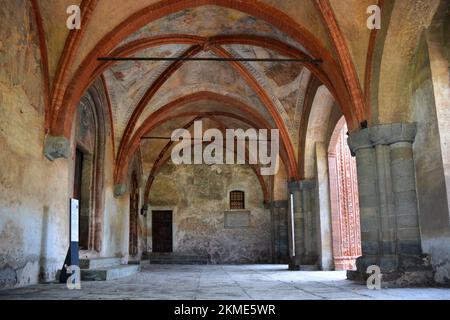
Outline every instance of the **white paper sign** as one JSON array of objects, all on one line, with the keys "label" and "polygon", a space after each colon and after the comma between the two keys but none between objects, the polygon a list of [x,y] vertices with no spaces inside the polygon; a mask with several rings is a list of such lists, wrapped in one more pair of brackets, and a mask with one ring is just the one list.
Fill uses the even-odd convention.
[{"label": "white paper sign", "polygon": [[70,237],[71,237],[70,241],[73,242],[78,242],[79,240],[79,200],[75,199],[71,199],[70,213],[71,221],[71,230]]}]

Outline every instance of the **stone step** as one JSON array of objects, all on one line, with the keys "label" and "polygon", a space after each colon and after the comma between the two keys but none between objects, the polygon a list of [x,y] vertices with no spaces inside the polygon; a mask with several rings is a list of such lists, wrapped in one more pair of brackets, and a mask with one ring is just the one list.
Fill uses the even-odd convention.
[{"label": "stone step", "polygon": [[206,260],[166,260],[152,259],[154,260],[150,260],[150,264],[171,264],[190,265],[204,265],[208,264],[208,261]]},{"label": "stone step", "polygon": [[203,260],[208,261],[208,259],[207,258],[199,257],[151,257],[147,259],[151,261],[154,260],[168,261],[173,260],[183,261],[198,260]]},{"label": "stone step", "polygon": [[129,260],[128,263],[130,265],[141,265],[139,266],[148,265],[150,263],[148,259],[144,259],[142,260]]},{"label": "stone step", "polygon": [[300,265],[300,270],[303,271],[319,271],[319,269],[318,265]]},{"label": "stone step", "polygon": [[121,264],[121,259],[116,257],[104,257],[102,258],[101,258],[80,259],[79,264],[80,262],[80,268],[83,269],[93,269],[106,268],[116,266],[120,266]]},{"label": "stone step", "polygon": [[145,256],[146,259],[153,258],[173,258],[190,259],[194,259],[198,258],[203,259],[208,259],[208,257],[194,254],[176,253],[161,253],[149,252],[151,253],[146,253]]},{"label": "stone step", "polygon": [[190,264],[194,265],[203,264],[208,264],[209,259],[205,256],[201,256],[193,254],[177,253],[166,253],[148,252],[144,254],[144,258],[150,262],[150,264],[183,264],[188,265]]},{"label": "stone step", "polygon": [[105,268],[91,269],[81,269],[81,281],[105,281],[117,279],[125,277],[130,276],[136,273],[140,270],[140,265],[121,265],[115,266]]}]

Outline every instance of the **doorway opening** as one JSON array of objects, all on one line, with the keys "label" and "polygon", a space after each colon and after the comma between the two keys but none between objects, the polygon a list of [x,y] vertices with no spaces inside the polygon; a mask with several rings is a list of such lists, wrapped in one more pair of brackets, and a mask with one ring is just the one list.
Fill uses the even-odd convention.
[{"label": "doorway opening", "polygon": [[80,257],[96,256],[101,251],[103,232],[104,190],[103,182],[104,180],[104,169],[105,147],[106,132],[105,121],[107,115],[105,115],[103,88],[101,83],[95,82],[88,90],[81,99],[77,107],[75,122],[75,142],[74,185],[73,194],[74,198],[79,200],[79,251]]},{"label": "doorway opening", "polygon": [[347,135],[348,129],[344,118],[341,118],[336,126],[331,139],[328,151],[328,159],[330,180],[330,194],[331,208],[332,230],[332,236],[334,263],[336,270],[352,270],[356,268],[356,258],[361,255],[361,239],[357,176],[355,159],[351,154],[347,142]]},{"label": "doorway opening", "polygon": [[173,237],[172,233],[173,229],[173,211],[152,211],[152,244],[153,252],[168,253],[173,252]]},{"label": "doorway opening", "polygon": [[74,185],[73,198],[78,199],[79,201],[79,250],[89,250],[91,237],[90,233],[92,229],[91,226],[91,208],[92,170],[92,157],[86,152],[79,147],[77,147],[76,152],[74,174]]}]

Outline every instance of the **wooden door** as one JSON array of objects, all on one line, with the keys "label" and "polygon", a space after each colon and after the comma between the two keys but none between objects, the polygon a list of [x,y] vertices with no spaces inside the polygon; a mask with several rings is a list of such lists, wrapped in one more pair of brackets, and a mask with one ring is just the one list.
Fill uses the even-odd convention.
[{"label": "wooden door", "polygon": [[152,232],[153,252],[172,252],[173,248],[172,231],[173,216],[172,211],[152,211]]}]

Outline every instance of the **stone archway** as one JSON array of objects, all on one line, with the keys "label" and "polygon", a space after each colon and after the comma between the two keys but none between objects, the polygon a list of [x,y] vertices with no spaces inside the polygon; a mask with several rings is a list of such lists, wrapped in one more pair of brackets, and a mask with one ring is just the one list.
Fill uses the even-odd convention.
[{"label": "stone archway", "polygon": [[108,116],[105,105],[106,105],[104,89],[101,82],[97,80],[87,91],[80,101],[77,111],[77,116],[75,124],[75,138],[74,145],[77,156],[74,175],[76,180],[79,174],[78,180],[74,182],[74,196],[77,192],[77,197],[80,201],[80,248],[84,253],[89,254],[89,252],[100,252],[102,248],[103,224],[104,194],[104,173],[105,151],[105,144],[107,133],[106,123]]}]

